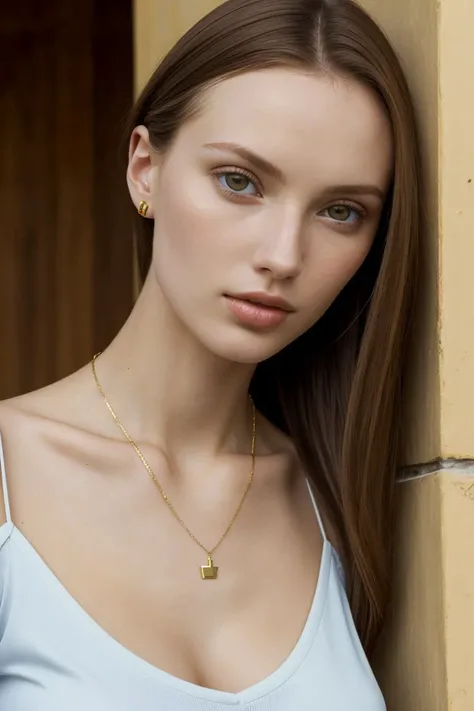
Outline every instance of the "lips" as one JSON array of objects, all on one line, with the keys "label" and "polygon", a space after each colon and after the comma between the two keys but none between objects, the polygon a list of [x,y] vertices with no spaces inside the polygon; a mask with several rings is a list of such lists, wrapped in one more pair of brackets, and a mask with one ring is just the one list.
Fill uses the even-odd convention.
[{"label": "lips", "polygon": [[269,307],[282,310],[288,312],[292,312],[295,310],[292,305],[281,297],[277,296],[273,296],[264,292],[246,292],[248,293],[234,294],[231,297],[266,307]]},{"label": "lips", "polygon": [[228,308],[232,314],[240,324],[250,327],[255,330],[267,329],[274,328],[282,324],[288,317],[293,309],[289,303],[278,297],[274,297],[264,294],[249,293],[236,296],[226,295],[225,297]]}]

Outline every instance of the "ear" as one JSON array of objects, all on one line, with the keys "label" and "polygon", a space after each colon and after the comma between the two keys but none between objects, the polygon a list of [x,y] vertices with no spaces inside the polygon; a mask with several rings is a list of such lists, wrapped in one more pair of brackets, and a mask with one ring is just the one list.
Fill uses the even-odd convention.
[{"label": "ear", "polygon": [[138,126],[133,131],[130,139],[129,150],[127,176],[127,182],[132,200],[137,210],[141,202],[145,201],[149,207],[146,217],[150,218],[154,218],[153,191],[154,171],[156,170],[156,166],[153,161],[153,155],[155,152],[150,143],[149,134],[147,128],[143,126]]}]

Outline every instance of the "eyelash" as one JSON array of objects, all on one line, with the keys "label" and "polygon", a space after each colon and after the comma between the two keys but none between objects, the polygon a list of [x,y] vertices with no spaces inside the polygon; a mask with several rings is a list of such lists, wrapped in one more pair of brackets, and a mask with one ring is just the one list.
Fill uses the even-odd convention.
[{"label": "eyelash", "polygon": [[333,207],[340,206],[345,206],[350,208],[357,214],[357,218],[356,222],[341,221],[335,220],[332,218],[328,217],[328,219],[343,226],[352,226],[361,222],[367,215],[367,210],[360,205],[352,202],[348,200],[341,199],[324,208],[323,212],[326,212]]},{"label": "eyelash", "polygon": [[[224,195],[238,201],[244,201],[251,197],[262,197],[262,189],[259,181],[252,173],[242,168],[231,166],[226,167],[222,167],[217,170],[213,171],[213,175],[219,188]],[[239,174],[247,177],[254,186],[258,192],[255,196],[244,194],[240,194],[224,188],[217,178],[223,175],[230,175],[232,174]],[[323,212],[328,210],[332,207],[343,205],[351,208],[358,216],[356,223],[352,223],[345,221],[340,221],[329,218],[332,222],[347,226],[357,224],[367,215],[367,211],[359,205],[347,200],[341,199],[324,208]]]},{"label": "eyelash", "polygon": [[[213,172],[213,175],[219,188],[223,193],[225,195],[231,198],[239,201],[248,199],[250,197],[262,197],[262,189],[260,183],[252,173],[242,168],[234,167],[223,167]],[[223,175],[231,175],[234,174],[238,174],[247,177],[254,186],[257,192],[254,196],[246,194],[239,195],[239,193],[230,190],[226,190],[219,181],[218,178]]]}]

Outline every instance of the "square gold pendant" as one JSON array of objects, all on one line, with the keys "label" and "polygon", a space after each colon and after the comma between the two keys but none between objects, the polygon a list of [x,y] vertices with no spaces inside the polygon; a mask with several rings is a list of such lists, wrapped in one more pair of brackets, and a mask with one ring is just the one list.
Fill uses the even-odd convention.
[{"label": "square gold pendant", "polygon": [[208,557],[208,561],[207,565],[201,566],[201,577],[203,580],[216,579],[218,574],[218,567],[213,565],[213,561],[210,555]]}]

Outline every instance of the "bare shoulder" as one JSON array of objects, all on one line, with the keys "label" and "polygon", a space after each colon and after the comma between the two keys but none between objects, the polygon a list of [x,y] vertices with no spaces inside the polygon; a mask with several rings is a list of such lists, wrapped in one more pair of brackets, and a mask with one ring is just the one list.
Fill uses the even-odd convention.
[{"label": "bare shoulder", "polygon": [[2,452],[2,476],[0,480],[0,497],[1,501],[0,510],[0,525],[4,524],[7,520],[6,509],[6,487],[5,482],[8,481],[8,489],[10,489],[10,483],[7,474],[10,452],[16,450],[21,447],[21,443],[29,442],[31,438],[33,422],[34,418],[28,415],[28,411],[23,404],[27,405],[28,400],[26,395],[19,398],[14,398],[0,402],[0,436]]},{"label": "bare shoulder", "polygon": [[[35,391],[0,402],[0,431],[8,493],[10,502],[28,498],[27,490],[35,491],[31,481],[33,473],[40,473],[46,466],[51,454],[51,448],[65,438],[66,431],[69,439],[74,431],[80,432],[81,423],[87,423],[87,413],[90,408],[86,403],[87,394],[81,384],[81,370],[71,376]],[[0,525],[6,522],[4,487],[0,478]]]},{"label": "bare shoulder", "polygon": [[67,421],[68,417],[77,407],[77,394],[78,390],[75,383],[81,370],[71,376],[40,389],[5,400],[0,401],[0,431],[4,445],[8,449],[19,443],[29,446],[29,437],[33,437],[41,428]]}]

